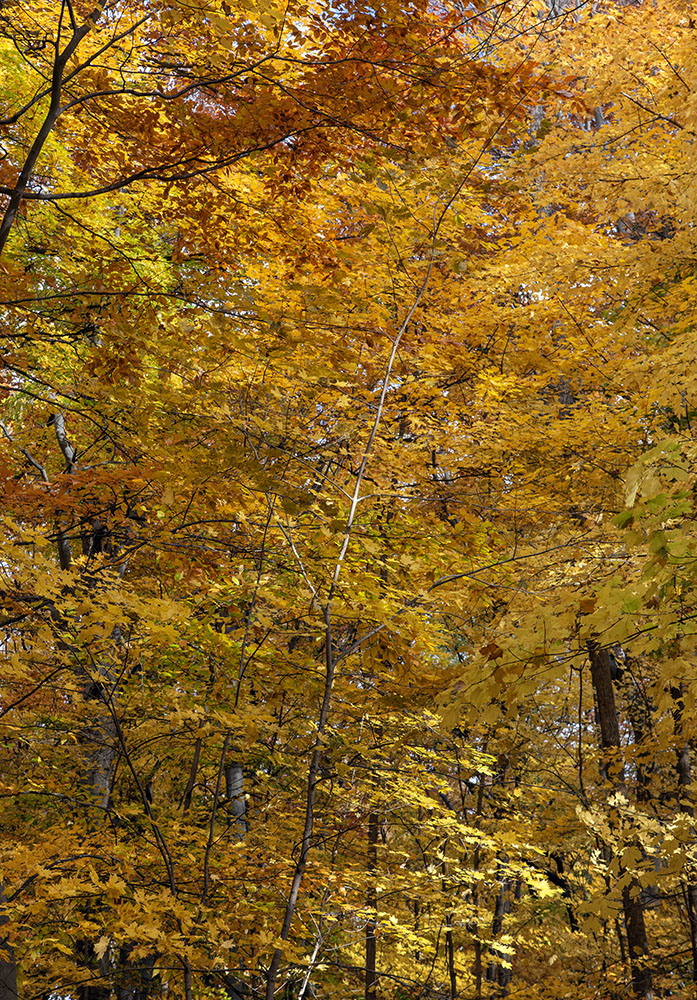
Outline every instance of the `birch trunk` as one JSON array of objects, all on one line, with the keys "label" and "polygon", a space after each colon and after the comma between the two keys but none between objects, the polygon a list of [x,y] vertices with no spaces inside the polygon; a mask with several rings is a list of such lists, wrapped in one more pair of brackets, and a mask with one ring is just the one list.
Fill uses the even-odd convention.
[{"label": "birch trunk", "polygon": [[245,839],[248,828],[246,817],[246,803],[244,793],[244,776],[242,767],[238,762],[226,764],[225,771],[226,793],[235,825],[234,838],[240,842]]}]

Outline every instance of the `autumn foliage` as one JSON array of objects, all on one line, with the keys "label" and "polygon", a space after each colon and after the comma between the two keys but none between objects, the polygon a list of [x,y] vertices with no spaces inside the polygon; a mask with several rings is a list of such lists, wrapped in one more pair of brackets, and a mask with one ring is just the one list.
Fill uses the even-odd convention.
[{"label": "autumn foliage", "polygon": [[8,0],[0,5],[0,303],[3,367],[0,386],[0,586],[3,639],[0,675],[0,998],[92,1000],[450,1000],[693,997],[697,978],[697,865],[692,766],[697,740],[697,375],[697,250],[697,11],[677,0],[526,2],[267,0]]}]

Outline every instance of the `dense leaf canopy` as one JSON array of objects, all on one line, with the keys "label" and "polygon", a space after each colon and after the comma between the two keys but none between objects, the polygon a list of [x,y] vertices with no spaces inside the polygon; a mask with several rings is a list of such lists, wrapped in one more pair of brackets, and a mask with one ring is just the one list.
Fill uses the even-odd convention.
[{"label": "dense leaf canopy", "polygon": [[695,307],[697,303],[697,11],[679,0],[505,0],[488,6],[478,0],[296,0],[8,0],[0,5],[0,307],[3,357],[0,434],[2,657],[0,676],[0,1000],[263,1000],[482,1000],[693,996],[697,974],[697,879],[692,762],[697,736],[697,444]]}]

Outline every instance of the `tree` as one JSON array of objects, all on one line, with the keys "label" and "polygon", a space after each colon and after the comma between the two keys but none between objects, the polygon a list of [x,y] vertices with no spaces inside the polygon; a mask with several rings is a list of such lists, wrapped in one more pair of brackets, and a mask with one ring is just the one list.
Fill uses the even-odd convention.
[{"label": "tree", "polygon": [[[691,408],[663,371],[690,358],[689,219],[655,189],[655,173],[692,176],[689,111],[675,116],[689,63],[690,20],[675,8],[559,8],[304,4],[276,10],[243,3],[104,5],[95,11],[66,2],[3,11],[6,79],[2,296],[6,334],[2,435],[4,623],[7,635],[0,707],[8,736],[2,761],[6,853],[2,876],[20,992],[86,997],[463,996],[499,995],[518,985],[536,997],[651,988],[638,963],[634,916],[643,917],[657,987],[680,993],[681,958],[666,941],[689,941],[690,922],[677,893],[693,885],[685,753],[691,742],[689,675],[677,696],[675,655],[689,656]],[[609,801],[592,709],[593,679],[612,648],[630,678],[611,686],[619,723],[611,746],[624,752],[623,801]]]}]

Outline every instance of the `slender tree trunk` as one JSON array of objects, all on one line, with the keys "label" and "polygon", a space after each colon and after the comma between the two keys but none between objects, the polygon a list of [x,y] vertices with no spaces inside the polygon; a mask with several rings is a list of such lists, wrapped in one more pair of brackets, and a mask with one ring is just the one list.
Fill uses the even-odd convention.
[{"label": "slender tree trunk", "polygon": [[[501,933],[503,928],[505,916],[510,912],[510,897],[511,883],[510,879],[503,878],[500,883],[500,887],[496,899],[492,927],[492,936],[496,939]],[[492,959],[489,963],[486,976],[487,981],[499,984],[506,992],[511,978],[503,975],[510,970],[505,969],[501,963],[502,956],[495,944],[491,947]]]},{"label": "slender tree trunk", "polygon": [[650,711],[645,694],[635,678],[628,692],[626,700],[628,715],[634,739],[634,744],[639,750],[636,760],[636,790],[637,800],[641,802],[647,802],[651,800],[650,778],[652,769],[652,764],[646,762],[646,743],[650,735],[651,726]]},{"label": "slender tree trunk", "polygon": [[570,931],[575,934],[579,929],[578,920],[573,906],[571,888],[570,884],[565,874],[563,855],[553,851],[550,856],[551,860],[554,861],[557,870],[556,873],[549,871],[550,880],[562,890],[564,900],[566,901],[566,907],[569,920]]},{"label": "slender tree trunk", "polygon": [[[474,959],[475,993],[477,1000],[482,1000],[483,963],[482,946],[480,936],[478,913],[479,903],[479,880],[474,880],[472,887],[472,900],[475,914],[475,918],[470,929],[474,936]],[[479,783],[474,821],[475,828],[479,828],[483,807],[484,785],[482,776]],[[480,844],[477,844],[474,851],[473,866],[475,871],[479,871],[481,856]],[[484,745],[485,752],[487,744]]]},{"label": "slender tree trunk", "polygon": [[[419,899],[415,898],[413,903],[414,913],[414,933],[417,937],[420,927],[420,908]],[[418,945],[415,950],[414,957],[416,962],[421,962],[422,955]]]},{"label": "slender tree trunk", "polygon": [[[82,941],[77,944],[77,952],[83,967],[89,970],[95,977],[100,976],[108,972],[106,954],[102,961],[97,960],[95,956],[92,942]],[[110,1000],[111,989],[104,984],[87,982],[78,991],[79,1000]]]},{"label": "slender tree trunk", "polygon": [[108,708],[109,697],[103,688],[113,683],[112,673],[108,667],[100,668],[100,678],[92,678],[83,686],[83,696],[86,701],[100,701],[104,706],[104,710],[91,726],[85,727],[79,739],[89,750],[83,777],[83,783],[92,803],[101,810],[106,810],[109,803],[112,773],[116,757],[116,733],[113,719]]},{"label": "slender tree trunk", "polygon": [[614,922],[615,932],[616,932],[620,949],[621,960],[624,967],[629,969],[629,964],[628,960],[626,942],[621,920],[617,917]]},{"label": "slender tree trunk", "polygon": [[[636,777],[635,785],[637,801],[645,805],[652,801],[652,775],[655,769],[654,758],[648,751],[652,730],[652,705],[640,677],[639,669],[633,670],[631,658],[625,657],[626,669],[624,673],[625,704],[633,736]],[[659,884],[643,886],[642,897],[645,908],[660,905],[661,895]],[[637,842],[644,864],[653,865],[655,871],[660,871],[660,863],[658,859],[649,857],[643,844]]]},{"label": "slender tree trunk", "polygon": [[697,984],[697,885],[694,881],[690,881],[685,887],[685,897],[688,916],[693,967],[693,979]]},{"label": "slender tree trunk", "polygon": [[[109,671],[105,667],[100,681],[90,680],[83,688],[83,697],[87,700],[95,699],[105,704],[104,711],[92,726],[87,727],[79,738],[89,748],[87,762],[82,778],[88,799],[100,810],[99,817],[94,817],[91,810],[87,817],[87,830],[94,830],[102,820],[109,803],[113,767],[116,755],[115,745],[116,735],[113,720],[108,711],[107,701],[102,682],[110,683]],[[82,965],[97,975],[106,976],[110,971],[107,951],[101,961],[95,957],[93,941],[84,940],[77,943],[77,952]],[[111,993],[110,988],[102,984],[86,983],[79,991],[80,1000],[109,1000]]]},{"label": "slender tree trunk", "polygon": [[[326,669],[323,695],[318,724],[308,771],[304,827],[298,856],[295,866],[284,914],[280,937],[283,942],[288,939],[302,882],[310,853],[312,833],[314,826],[314,814],[317,788],[323,751],[323,739],[327,724],[333,689],[336,665],[329,604],[325,609],[326,630],[325,635],[325,653]],[[276,982],[282,956],[282,949],[278,946],[273,953],[266,980],[266,1000],[274,1000],[276,989]]]},{"label": "slender tree trunk", "polygon": [[17,1000],[17,967],[15,959],[14,950],[10,944],[7,936],[2,934],[2,928],[10,919],[5,911],[6,899],[3,887],[0,883],[0,1000]]},{"label": "slender tree trunk", "polygon": [[446,914],[446,949],[450,990],[450,1000],[454,1000],[457,996],[457,982],[454,958],[454,944],[452,926],[452,913]]},{"label": "slender tree trunk", "polygon": [[[496,898],[492,927],[492,934],[493,940],[490,950],[491,957],[487,969],[486,977],[487,981],[498,984],[500,990],[498,995],[503,996],[508,993],[513,971],[502,963],[510,960],[499,949],[496,943],[496,938],[502,933],[506,915],[510,913],[511,908],[513,884],[512,880],[504,876],[502,866],[510,860],[504,855],[499,855],[499,891]],[[505,782],[506,773],[509,765],[508,757],[501,754],[498,774],[494,777],[494,781]]]},{"label": "slender tree trunk", "polygon": [[[611,653],[607,650],[601,649],[594,643],[589,643],[591,674],[596,699],[597,719],[601,735],[601,744],[603,751],[603,775],[614,791],[626,795],[625,775],[621,752],[620,732],[611,669]],[[645,925],[644,908],[640,898],[640,886],[633,878],[622,890],[622,900],[633,988],[636,995],[650,1000],[654,997],[651,971],[648,965],[649,948]]]},{"label": "slender tree trunk", "polygon": [[[452,924],[452,913],[446,905],[445,925],[446,929],[445,937],[446,947],[446,958],[448,971],[449,985],[449,996],[450,1000],[455,1000],[457,993],[457,982],[454,958],[454,944]],[[442,875],[441,884],[441,889],[447,905],[446,863],[444,859],[441,863],[441,871]],[[447,845],[447,840],[443,850]]]},{"label": "slender tree trunk", "polygon": [[234,838],[238,841],[244,841],[248,828],[246,816],[246,802],[244,794],[244,776],[242,766],[237,762],[226,763],[225,770],[226,794],[234,820],[235,827]]},{"label": "slender tree trunk", "polygon": [[475,953],[475,969],[475,995],[477,1000],[481,1000],[482,994],[483,972],[482,949],[481,941],[476,938],[474,947]]},{"label": "slender tree trunk", "polygon": [[376,968],[377,893],[376,886],[378,828],[378,816],[376,812],[370,812],[368,823],[368,862],[367,866],[369,881],[369,890],[367,900],[368,907],[371,912],[366,924],[365,933],[365,1000],[376,1000],[377,977]]},{"label": "slender tree trunk", "polygon": [[591,671],[596,706],[597,720],[601,735],[601,746],[604,752],[601,763],[601,772],[604,778],[623,792],[625,791],[625,772],[620,750],[621,744],[619,725],[611,673],[610,657],[608,651],[600,649],[595,644],[589,644]]},{"label": "slender tree trunk", "polygon": [[[671,687],[671,692],[675,705],[673,712],[675,731],[679,741],[676,765],[678,777],[679,799],[679,811],[694,816],[694,808],[691,791],[691,766],[690,745],[684,736],[684,691],[682,681],[679,686]],[[689,925],[693,970],[693,980],[697,983],[697,883],[692,877],[684,886],[684,893]]]},{"label": "slender tree trunk", "polygon": [[119,950],[119,958],[118,962],[120,969],[115,995],[117,1000],[147,1000],[155,986],[155,978],[153,974],[156,958],[152,956],[142,959],[131,965],[130,956],[134,945],[123,945]]}]

